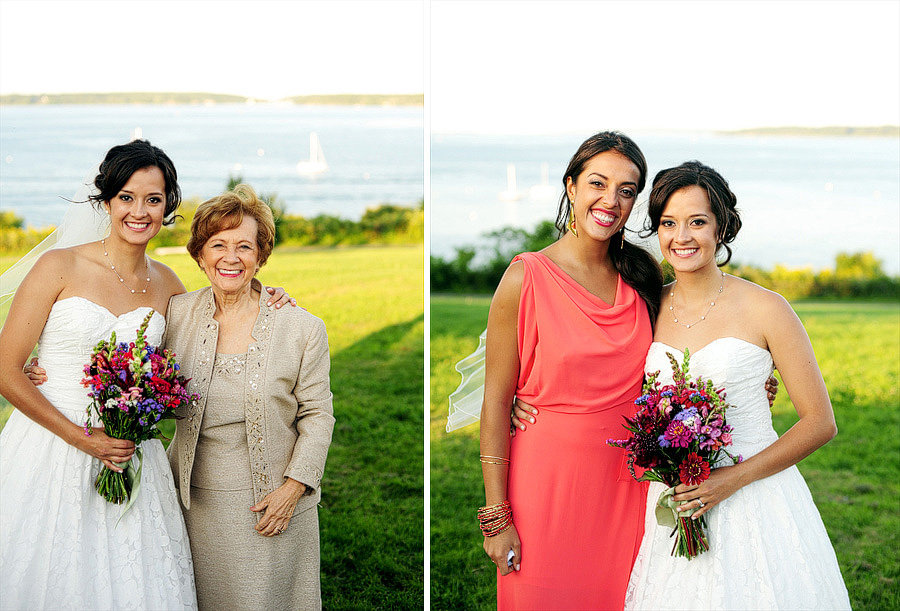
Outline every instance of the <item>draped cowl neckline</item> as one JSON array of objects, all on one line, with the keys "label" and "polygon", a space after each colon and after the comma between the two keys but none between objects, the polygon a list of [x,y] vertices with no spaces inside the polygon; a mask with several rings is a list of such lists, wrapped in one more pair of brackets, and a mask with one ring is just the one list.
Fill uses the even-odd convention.
[{"label": "draped cowl neckline", "polygon": [[530,398],[536,405],[568,411],[590,412],[633,401],[639,394],[645,356],[653,335],[646,306],[635,290],[618,276],[615,303],[609,304],[589,291],[541,253],[524,253],[515,257],[525,265],[517,325],[520,365],[517,396]]},{"label": "draped cowl neckline", "polygon": [[514,257],[513,261],[527,261],[540,266],[547,272],[547,276],[567,295],[571,302],[597,323],[614,320],[634,307],[634,301],[640,297],[623,279],[621,274],[617,274],[616,296],[614,302],[610,304],[584,287],[547,256],[539,252],[533,253],[523,253]]}]

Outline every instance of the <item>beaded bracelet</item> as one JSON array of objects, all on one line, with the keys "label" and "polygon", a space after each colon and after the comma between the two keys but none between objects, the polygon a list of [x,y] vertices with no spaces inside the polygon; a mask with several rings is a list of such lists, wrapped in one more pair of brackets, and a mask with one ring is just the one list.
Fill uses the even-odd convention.
[{"label": "beaded bracelet", "polygon": [[512,524],[512,514],[510,502],[506,500],[499,503],[478,508],[477,515],[482,532],[485,537],[492,537],[508,529]]}]

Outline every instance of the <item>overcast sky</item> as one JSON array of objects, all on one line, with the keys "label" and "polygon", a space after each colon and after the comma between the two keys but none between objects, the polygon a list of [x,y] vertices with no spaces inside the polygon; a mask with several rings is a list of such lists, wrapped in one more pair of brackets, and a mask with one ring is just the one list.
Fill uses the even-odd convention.
[{"label": "overcast sky", "polygon": [[779,125],[871,125],[900,123],[900,3],[895,0],[857,1],[723,1],[717,2],[465,0],[336,1],[106,0],[0,0],[0,93],[139,91],[201,91],[271,98],[320,93],[427,93],[431,131],[502,133],[577,131],[613,126],[620,129],[726,129]]},{"label": "overcast sky", "polygon": [[329,1],[117,0],[84,1],[80,0],[0,0],[0,93],[151,91],[196,91],[234,94],[271,99],[316,93],[423,93],[424,6],[421,0],[377,1]]},{"label": "overcast sky", "polygon": [[434,131],[465,131],[510,133],[571,130],[582,133],[601,128],[722,129],[785,125],[871,125],[900,123],[900,2],[795,1],[563,2],[482,2],[431,0],[431,126]]}]

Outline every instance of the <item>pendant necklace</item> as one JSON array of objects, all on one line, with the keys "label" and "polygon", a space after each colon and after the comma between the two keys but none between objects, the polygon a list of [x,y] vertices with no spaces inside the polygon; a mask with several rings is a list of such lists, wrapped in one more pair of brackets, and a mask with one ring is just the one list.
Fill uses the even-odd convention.
[{"label": "pendant necklace", "polygon": [[[105,246],[105,238],[101,242],[104,251],[104,255],[109,263],[112,270],[116,275],[122,284],[133,294],[137,292],[136,290],[129,287],[110,260],[108,253]],[[150,277],[149,264],[147,260],[146,253],[144,259],[145,263],[145,267],[147,275],[145,287],[140,292],[144,294],[146,293],[151,279]]]},{"label": "pendant necklace", "polygon": [[673,285],[672,289],[670,292],[670,296],[671,302],[669,308],[673,316],[674,322],[683,326],[689,329],[699,323],[705,320],[711,309],[715,305],[717,297],[722,294],[724,289],[724,282],[726,275],[723,271],[721,277],[721,282],[716,295],[710,303],[705,313],[701,316],[699,320],[689,324],[687,324],[680,322],[674,310],[674,284],[677,283],[677,279]]}]

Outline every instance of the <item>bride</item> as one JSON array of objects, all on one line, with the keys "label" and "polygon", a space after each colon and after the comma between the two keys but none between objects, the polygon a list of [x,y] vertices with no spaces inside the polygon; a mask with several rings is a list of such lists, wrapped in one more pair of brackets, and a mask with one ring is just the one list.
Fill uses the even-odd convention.
[{"label": "bride", "polygon": [[[657,233],[662,254],[674,269],[676,281],[664,288],[660,312],[644,371],[661,371],[660,382],[672,383],[667,351],[680,360],[686,348],[690,350],[691,375],[710,379],[728,391],[728,422],[734,428],[732,453],[745,457],[741,464],[714,469],[708,479],[696,486],[678,485],[674,499],[682,503],[680,509],[695,509],[694,517],[707,513],[710,550],[689,562],[671,555],[670,529],[656,524],[654,503],[665,486],[654,482],[649,488],[644,538],[632,572],[626,598],[625,609],[850,609],[849,599],[828,534],[796,463],[832,439],[837,432],[832,406],[807,333],[785,298],[750,282],[723,273],[716,264],[716,254],[724,249],[730,260],[730,244],[741,227],[734,196],[724,178],[713,169],[694,160],[657,173],[650,196],[648,228]],[[776,366],[800,418],[780,439],[773,429],[767,399],[761,383]]]},{"label": "bride", "polygon": [[[107,220],[109,235],[105,239],[50,250],[38,259],[17,290],[0,337],[0,392],[15,408],[0,436],[0,589],[4,608],[194,609],[197,605],[188,539],[163,446],[157,438],[143,443],[142,489],[133,506],[122,516],[122,506],[109,503],[94,490],[93,482],[103,465],[121,471],[115,464],[130,459],[135,449],[133,442],[111,438],[94,421],[90,436],[83,429],[87,396],[81,384],[83,369],[95,344],[115,332],[121,340],[130,341],[150,309],[155,311],[147,330],[147,343],[159,345],[165,325],[165,312],[170,297],[186,290],[172,269],[146,256],[147,243],[166,224],[172,222],[181,197],[174,165],[162,150],[141,139],[111,149],[98,169],[89,203]],[[38,389],[22,371],[35,343],[48,380]],[[104,231],[94,231],[96,240]]]}]

